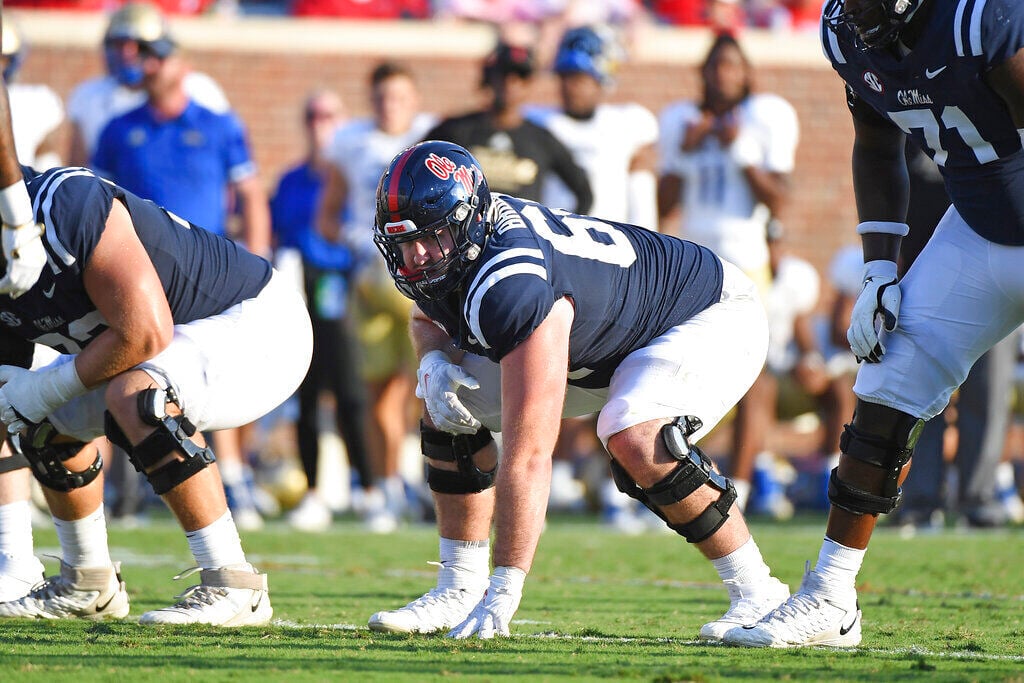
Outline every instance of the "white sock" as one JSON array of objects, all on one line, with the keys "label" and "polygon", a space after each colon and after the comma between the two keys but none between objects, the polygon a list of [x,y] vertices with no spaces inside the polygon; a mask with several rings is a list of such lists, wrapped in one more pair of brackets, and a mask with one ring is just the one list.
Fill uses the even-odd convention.
[{"label": "white sock", "polygon": [[31,523],[31,503],[27,500],[0,505],[0,554],[4,554],[19,558],[32,556],[34,551]]},{"label": "white sock", "polygon": [[226,511],[221,517],[207,526],[191,532],[187,532],[186,536],[189,546],[197,565],[203,569],[212,569],[235,565],[247,565],[247,563],[238,532],[230,512]]},{"label": "white sock", "polygon": [[748,541],[729,554],[711,561],[714,567],[723,581],[733,581],[740,584],[755,584],[768,580],[772,573],[764,560],[756,543],[752,536]]},{"label": "white sock", "polygon": [[438,573],[438,588],[462,588],[479,583],[482,578],[485,582],[489,574],[490,562],[489,539],[474,541],[466,541],[450,539],[440,537],[440,552],[441,568]]},{"label": "white sock", "polygon": [[73,567],[80,568],[108,567],[112,564],[109,552],[107,533],[105,522],[104,506],[102,502],[96,511],[79,520],[67,521],[52,517],[62,551],[63,562]]},{"label": "white sock", "polygon": [[862,564],[866,551],[847,547],[836,542],[826,536],[822,545],[814,572],[820,578],[818,585],[825,594],[845,596],[856,591],[856,578]]}]

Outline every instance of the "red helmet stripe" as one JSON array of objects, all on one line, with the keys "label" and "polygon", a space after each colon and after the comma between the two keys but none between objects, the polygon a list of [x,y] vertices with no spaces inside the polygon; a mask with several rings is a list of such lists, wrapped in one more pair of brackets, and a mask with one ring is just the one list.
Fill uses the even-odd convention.
[{"label": "red helmet stripe", "polygon": [[398,213],[399,208],[398,203],[398,193],[401,175],[408,160],[415,148],[410,148],[395,161],[389,181],[388,190],[388,208],[392,215],[392,221],[397,221],[401,219]]}]

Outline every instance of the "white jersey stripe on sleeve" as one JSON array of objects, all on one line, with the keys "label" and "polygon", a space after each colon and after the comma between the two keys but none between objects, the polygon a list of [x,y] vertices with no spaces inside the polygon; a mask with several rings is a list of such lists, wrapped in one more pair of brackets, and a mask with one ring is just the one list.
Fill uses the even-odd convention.
[{"label": "white jersey stripe on sleeve", "polygon": [[70,266],[76,262],[75,257],[58,241],[51,213],[55,192],[64,181],[70,178],[78,176],[94,176],[92,172],[84,168],[76,167],[67,169],[52,174],[35,197],[33,209],[37,213],[41,207],[43,222],[46,228],[44,232],[45,239],[55,253],[66,266]]},{"label": "white jersey stripe on sleeve", "polygon": [[468,302],[468,322],[471,333],[483,348],[491,348],[482,331],[480,324],[480,308],[484,297],[489,289],[501,281],[512,276],[524,274],[535,275],[545,280],[547,279],[547,272],[543,264],[521,262],[507,265],[488,274],[475,290],[471,290]]},{"label": "white jersey stripe on sleeve", "polygon": [[953,32],[956,54],[961,57],[965,56],[963,41],[963,26],[964,14],[968,0],[959,0],[953,23]]},{"label": "white jersey stripe on sleeve", "polygon": [[983,53],[983,49],[981,33],[981,26],[982,18],[985,6],[987,0],[977,0],[972,10],[972,14],[970,24],[970,34],[971,56],[981,56]]}]

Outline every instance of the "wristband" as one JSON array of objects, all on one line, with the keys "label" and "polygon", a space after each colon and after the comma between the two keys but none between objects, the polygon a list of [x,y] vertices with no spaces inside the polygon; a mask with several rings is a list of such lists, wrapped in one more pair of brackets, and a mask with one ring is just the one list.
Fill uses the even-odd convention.
[{"label": "wristband", "polygon": [[20,180],[13,184],[0,190],[0,216],[5,226],[15,228],[34,223],[34,214],[31,202],[24,181]]},{"label": "wristband", "polygon": [[893,235],[902,237],[907,235],[909,231],[909,226],[905,223],[890,221],[867,221],[860,223],[857,227],[857,233],[861,235],[869,233],[880,233]]}]

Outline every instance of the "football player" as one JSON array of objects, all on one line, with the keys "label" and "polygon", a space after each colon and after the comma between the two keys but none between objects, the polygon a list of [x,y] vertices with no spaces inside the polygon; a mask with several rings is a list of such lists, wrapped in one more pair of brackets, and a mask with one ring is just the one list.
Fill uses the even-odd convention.
[{"label": "football player", "polygon": [[[901,500],[900,488],[924,423],[940,412],[979,356],[1024,322],[1024,285],[1020,265],[1024,256],[1024,154],[1018,130],[1024,125],[1024,6],[1015,0],[937,2],[932,0],[831,0],[824,5],[821,37],[824,51],[845,83],[854,126],[853,172],[864,258],[861,293],[852,310],[848,341],[861,363],[854,389],[858,399],[852,420],[842,434],[840,463],[832,472],[828,491],[832,506],[816,566],[806,573],[798,592],[757,624],[729,631],[726,642],[760,647],[853,646],[861,642],[862,626],[855,585],[878,515],[892,512]],[[907,135],[940,165],[953,204],[902,281],[897,279],[897,258],[902,237],[907,234],[907,174],[902,144]]]},{"label": "football player", "polygon": [[[265,576],[248,563],[226,501],[214,455],[203,440],[201,430],[231,428],[260,417],[285,400],[301,381],[312,353],[310,323],[299,294],[261,258],[80,168],[56,168],[41,174],[23,166],[21,186],[30,196],[26,225],[47,227],[40,245],[46,266],[20,297],[0,297],[0,312],[5,340],[0,377],[0,420],[16,445],[16,460],[4,458],[5,477],[19,474],[12,465],[28,466],[41,484],[52,514],[62,552],[60,573],[36,584],[23,598],[0,603],[0,617],[121,619],[129,613],[129,597],[118,566],[109,555],[103,505],[102,461],[88,442],[103,435],[122,448],[173,512],[185,532],[201,581],[181,594],[176,604],[142,614],[141,623],[203,623],[227,626],[268,623],[272,614]],[[33,341],[63,354],[37,371],[26,369]],[[14,157],[0,125],[0,144],[5,162]],[[252,371],[273,366],[273,373]]]},{"label": "football player", "polygon": [[[420,432],[440,533],[440,567],[435,588],[402,608],[373,614],[369,622],[372,630],[413,633],[444,631],[455,637],[508,635],[544,524],[553,450],[561,418],[599,412],[597,431],[612,457],[612,470],[621,489],[645,504],[711,561],[729,590],[729,611],[700,629],[701,638],[718,641],[730,627],[754,621],[788,596],[788,588],[772,576],[735,505],[735,489],[696,445],[747,389],[765,361],[768,325],[752,281],[704,247],[633,226],[551,209],[531,201],[491,192],[478,162],[467,150],[451,143],[429,140],[398,154],[378,185],[375,240],[400,291],[416,302],[410,330],[420,361],[417,386],[427,405]],[[491,431],[502,432],[503,454],[499,463]],[[489,571],[491,523],[495,524],[494,569]]]}]

